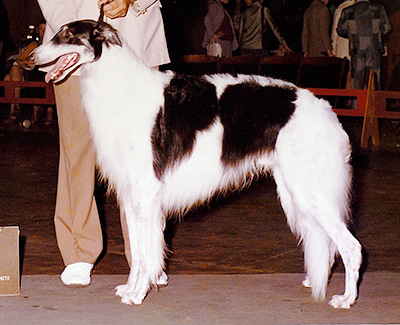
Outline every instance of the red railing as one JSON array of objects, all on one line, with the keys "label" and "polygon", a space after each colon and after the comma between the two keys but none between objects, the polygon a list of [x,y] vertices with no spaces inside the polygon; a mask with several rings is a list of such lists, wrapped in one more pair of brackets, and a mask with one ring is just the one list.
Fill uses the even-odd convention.
[{"label": "red railing", "polygon": [[[343,89],[309,88],[316,96],[322,96],[341,97],[349,99],[356,99],[355,107],[350,109],[346,108],[334,107],[333,109],[337,115],[342,116],[364,117],[364,122],[362,141],[362,147],[365,147],[369,137],[372,136],[375,144],[379,144],[379,135],[377,135],[377,118],[392,119],[400,119],[400,111],[394,110],[388,110],[388,105],[387,101],[390,99],[400,100],[400,91],[376,91],[374,87],[371,83],[367,90]],[[5,96],[0,96],[0,103],[32,104],[37,105],[55,105],[55,99],[53,85],[44,82],[36,81],[0,81],[0,94],[3,87]],[[37,98],[15,97],[15,90],[18,86],[22,89],[31,88],[45,88],[45,98]],[[372,122],[372,128],[375,130],[372,135],[368,130],[371,126]],[[373,120],[368,127],[365,122]],[[336,101],[337,104],[344,101]]]},{"label": "red railing", "polygon": [[400,110],[388,110],[389,107],[388,102],[389,99],[400,100],[400,91],[376,91],[373,74],[371,71],[368,90],[337,89],[309,88],[316,96],[332,96],[343,97],[349,99],[356,99],[355,108],[350,109],[346,108],[340,108],[334,107],[333,110],[340,116],[347,116],[362,117],[364,118],[361,140],[361,147],[366,148],[371,137],[373,145],[380,145],[378,119],[400,119]]},{"label": "red railing", "polygon": [[[346,108],[334,107],[333,110],[340,116],[345,116],[364,117],[367,103],[368,91],[366,90],[344,89],[309,88],[309,90],[317,96],[335,96],[350,99],[356,99],[356,103],[355,108],[350,109]],[[371,95],[372,99],[373,115],[378,118],[393,119],[400,119],[400,111],[392,111],[388,110],[388,106],[387,99],[400,99],[400,91],[372,91]]]},{"label": "red railing", "polygon": [[[53,84],[49,84],[44,82],[38,81],[0,81],[0,94],[3,87],[4,91],[4,96],[0,96],[0,103],[30,104],[37,105],[55,105],[55,99],[53,87]],[[35,98],[17,97],[15,95],[15,88],[19,88],[23,89],[30,88],[45,88],[45,97],[41,98],[33,97]]]}]

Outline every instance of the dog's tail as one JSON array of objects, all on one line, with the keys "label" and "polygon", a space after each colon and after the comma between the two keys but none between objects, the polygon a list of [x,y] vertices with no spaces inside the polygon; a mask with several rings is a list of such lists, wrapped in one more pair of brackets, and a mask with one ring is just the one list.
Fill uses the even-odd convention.
[{"label": "dog's tail", "polygon": [[277,190],[280,201],[287,218],[288,224],[293,232],[299,239],[304,251],[304,265],[307,276],[305,281],[303,281],[303,285],[312,289],[312,295],[315,301],[323,301],[326,297],[326,289],[331,267],[332,267],[337,251],[336,246],[319,223],[311,214],[307,213],[308,207],[304,206],[299,200],[304,200],[294,193],[291,184],[287,184],[286,176],[282,176],[280,169],[274,169],[274,176],[277,186]]},{"label": "dog's tail", "polygon": [[324,230],[317,226],[315,228],[304,230],[303,228],[302,241],[304,252],[305,267],[307,275],[306,281],[308,282],[306,286],[311,287],[313,299],[318,302],[325,300],[327,284],[331,268],[334,262],[337,251],[336,247]]}]

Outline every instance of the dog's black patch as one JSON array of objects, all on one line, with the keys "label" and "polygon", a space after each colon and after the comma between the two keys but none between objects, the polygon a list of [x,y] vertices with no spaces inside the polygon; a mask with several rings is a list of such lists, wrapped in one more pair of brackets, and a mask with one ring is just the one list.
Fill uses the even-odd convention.
[{"label": "dog's black patch", "polygon": [[160,178],[166,167],[178,161],[191,152],[195,140],[196,132],[207,129],[214,121],[218,113],[218,103],[215,86],[202,77],[176,75],[170,82],[164,91],[165,102],[158,114],[152,135],[152,141],[154,156],[154,169],[157,177]]},{"label": "dog's black patch", "polygon": [[54,36],[52,40],[54,44],[64,44],[85,45],[82,41],[82,39],[88,39],[93,48],[94,56],[95,54],[94,60],[100,59],[103,44],[107,45],[112,44],[122,46],[122,44],[119,38],[117,31],[108,24],[103,22],[98,22],[91,20],[82,20],[80,21],[76,21],[62,26],[59,32]]},{"label": "dog's black patch", "polygon": [[57,45],[62,44],[68,44],[83,45],[82,38],[78,36],[84,35],[88,38],[92,29],[90,24],[86,24],[82,21],[77,21],[66,25],[62,26],[57,34],[53,37],[52,42]]},{"label": "dog's black patch", "polygon": [[273,149],[280,129],[287,123],[295,109],[295,105],[293,103],[296,99],[296,89],[287,87],[283,88],[275,86],[262,86],[254,82],[247,82],[241,84],[233,85],[226,88],[220,99],[220,113],[221,121],[224,127],[222,161],[227,164],[232,165],[236,164],[247,155]]}]

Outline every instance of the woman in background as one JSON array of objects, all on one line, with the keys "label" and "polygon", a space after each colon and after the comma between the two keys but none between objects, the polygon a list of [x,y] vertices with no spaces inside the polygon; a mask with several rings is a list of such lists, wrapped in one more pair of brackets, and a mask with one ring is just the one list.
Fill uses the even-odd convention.
[{"label": "woman in background", "polygon": [[228,57],[232,57],[232,52],[238,48],[238,43],[235,34],[232,20],[229,14],[224,7],[229,3],[229,0],[209,0],[209,8],[204,20],[206,30],[202,46],[205,48],[211,43],[214,42],[221,45],[222,51],[222,56]]}]

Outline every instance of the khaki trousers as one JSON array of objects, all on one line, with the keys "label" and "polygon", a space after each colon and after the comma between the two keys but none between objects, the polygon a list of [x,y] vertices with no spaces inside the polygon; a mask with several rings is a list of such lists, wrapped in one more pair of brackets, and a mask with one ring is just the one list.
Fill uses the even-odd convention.
[{"label": "khaki trousers", "polygon": [[56,99],[59,128],[60,150],[58,181],[55,214],[55,226],[58,245],[65,265],[80,262],[94,263],[103,250],[102,231],[94,195],[95,181],[95,153],[90,135],[87,117],[81,106],[81,98],[79,82],[79,77],[71,76],[65,82],[54,86]]},{"label": "khaki trousers", "polygon": [[[65,265],[80,262],[95,263],[103,249],[102,231],[94,195],[96,158],[86,114],[81,106],[80,79],[76,76],[71,76],[60,84],[54,86],[55,92],[59,128],[60,148],[59,170],[55,214],[55,226],[58,245]],[[129,267],[132,261],[129,240],[127,223],[125,214],[121,211],[120,215],[122,232],[124,240],[125,254]],[[157,65],[152,69],[159,70]]]}]

